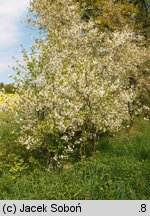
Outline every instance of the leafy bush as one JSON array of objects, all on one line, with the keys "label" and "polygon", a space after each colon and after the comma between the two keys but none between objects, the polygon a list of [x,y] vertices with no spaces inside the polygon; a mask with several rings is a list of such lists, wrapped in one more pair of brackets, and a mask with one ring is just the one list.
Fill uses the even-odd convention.
[{"label": "leafy bush", "polygon": [[10,178],[15,179],[27,171],[37,172],[41,170],[43,165],[42,164],[42,160],[39,161],[40,158],[35,155],[34,152],[30,154],[25,147],[17,142],[20,131],[20,130],[13,117],[12,118],[12,113],[3,111],[1,111],[0,114],[0,175],[3,175],[4,173],[8,174],[9,173]]}]

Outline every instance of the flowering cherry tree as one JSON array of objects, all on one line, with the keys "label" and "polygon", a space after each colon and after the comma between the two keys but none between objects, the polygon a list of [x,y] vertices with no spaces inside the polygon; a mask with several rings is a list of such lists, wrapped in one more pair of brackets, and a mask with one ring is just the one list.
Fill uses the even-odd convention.
[{"label": "flowering cherry tree", "polygon": [[13,108],[14,116],[21,129],[19,140],[21,144],[26,145],[28,149],[42,148],[49,159],[49,161],[59,159],[72,152],[78,151],[80,158],[86,153],[87,148],[95,151],[95,143],[101,134],[108,132],[112,133],[130,125],[131,118],[138,100],[138,93],[139,87],[131,82],[131,77],[137,80],[140,75],[139,67],[147,60],[149,54],[146,48],[142,46],[142,37],[136,34],[126,26],[122,31],[115,31],[110,33],[100,32],[92,19],[87,22],[81,20],[81,15],[79,11],[79,5],[72,0],[57,0],[53,1],[43,0],[34,0],[31,4],[31,10],[36,16],[36,22],[33,24],[38,26],[46,32],[41,40],[36,40],[30,56],[23,50],[24,61],[18,64],[16,80],[16,85],[18,82],[18,94],[19,96],[18,105]]}]

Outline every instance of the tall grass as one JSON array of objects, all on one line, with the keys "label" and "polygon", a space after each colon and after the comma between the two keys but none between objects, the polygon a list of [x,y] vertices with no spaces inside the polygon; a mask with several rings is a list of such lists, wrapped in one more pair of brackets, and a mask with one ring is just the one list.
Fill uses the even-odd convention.
[{"label": "tall grass", "polygon": [[97,142],[97,152],[92,156],[72,165],[67,165],[61,170],[49,171],[40,171],[34,172],[26,171],[16,178],[14,180],[8,172],[2,172],[0,180],[0,199],[93,199],[149,199],[150,197],[150,126],[149,122],[138,119],[130,130],[122,132],[113,137],[104,137]]}]

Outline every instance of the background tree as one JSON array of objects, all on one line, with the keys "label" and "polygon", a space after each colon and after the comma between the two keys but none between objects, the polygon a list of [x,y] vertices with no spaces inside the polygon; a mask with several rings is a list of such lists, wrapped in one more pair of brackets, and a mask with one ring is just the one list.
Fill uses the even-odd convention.
[{"label": "background tree", "polygon": [[91,1],[85,0],[78,0],[76,1],[80,3],[80,8],[83,15],[82,14],[82,18],[86,21],[90,20],[88,19],[93,19],[97,25],[98,25],[100,30],[103,31],[109,30],[111,31],[117,29],[122,29],[126,25],[132,26],[134,24],[135,20],[135,16],[137,12],[137,8],[130,2],[126,1],[120,1],[122,0],[116,1],[117,0],[112,1],[108,0],[89,0]]},{"label": "background tree", "polygon": [[15,91],[14,84],[13,83],[5,84],[2,82],[0,84],[0,90],[3,89],[5,89],[6,93],[14,93]]},{"label": "background tree", "polygon": [[141,30],[141,31],[145,37],[147,41],[147,44],[149,39],[150,33],[150,0],[133,0],[132,2],[137,9],[138,9],[136,17],[136,22],[137,28]]}]

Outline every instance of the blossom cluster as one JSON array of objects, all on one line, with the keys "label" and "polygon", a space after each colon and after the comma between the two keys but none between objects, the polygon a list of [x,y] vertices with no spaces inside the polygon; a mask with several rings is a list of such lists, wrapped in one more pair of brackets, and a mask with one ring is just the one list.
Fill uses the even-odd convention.
[{"label": "blossom cluster", "polygon": [[21,131],[19,140],[21,144],[26,145],[28,149],[36,148],[40,146],[46,147],[48,152],[53,158],[66,152],[72,152],[75,148],[79,146],[81,155],[85,153],[84,151],[86,143],[95,141],[100,134],[107,132],[115,132],[122,128],[130,126],[131,116],[131,111],[134,112],[134,105],[138,97],[138,85],[131,84],[131,77],[137,80],[140,75],[139,67],[148,59],[149,55],[146,48],[141,45],[142,37],[138,36],[127,27],[122,31],[117,31],[109,33],[100,32],[93,21],[85,22],[81,19],[78,8],[80,6],[72,0],[56,0],[55,3],[45,0],[37,0],[32,5],[32,11],[38,14],[37,24],[47,31],[47,35],[41,40],[36,40],[35,44],[32,48],[32,52],[29,57],[23,50],[24,61],[17,69],[18,75],[15,80],[18,81],[19,104],[14,110],[14,114],[16,121],[20,124]]}]

